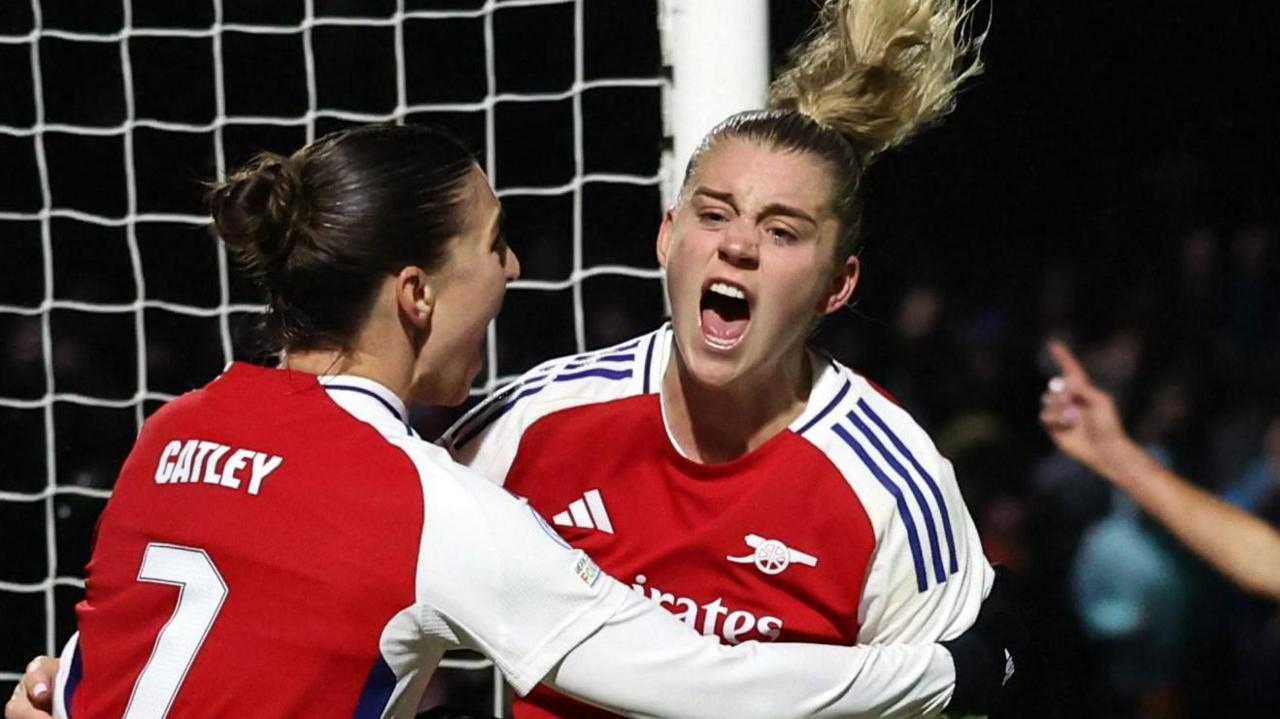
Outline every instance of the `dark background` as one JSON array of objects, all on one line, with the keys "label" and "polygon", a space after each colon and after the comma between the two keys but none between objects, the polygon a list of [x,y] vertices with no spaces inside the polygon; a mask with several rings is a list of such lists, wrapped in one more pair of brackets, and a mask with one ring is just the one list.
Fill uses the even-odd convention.
[{"label": "dark background", "polygon": [[[868,181],[863,280],[855,307],[825,324],[817,341],[897,394],[954,462],[989,554],[1010,566],[1043,657],[1041,716],[1219,717],[1272,711],[1280,665],[1280,620],[1274,606],[1240,595],[1095,479],[1054,454],[1034,421],[1047,367],[1040,346],[1050,333],[1070,339],[1121,404],[1137,436],[1205,487],[1228,494],[1262,473],[1245,506],[1275,518],[1280,452],[1280,424],[1280,294],[1277,290],[1280,69],[1280,13],[1272,3],[1003,1],[995,3],[984,74],[968,85],[948,121],[877,162]],[[60,216],[51,221],[52,272],[45,277],[40,222],[25,217],[43,207],[32,127],[37,117],[29,42],[0,43],[0,400],[0,491],[32,494],[48,485],[47,441],[52,438],[57,486],[107,489],[137,429],[136,393],[145,389],[144,411],[216,374],[227,360],[219,316],[223,286],[216,244],[198,224],[201,183],[218,168],[212,39],[133,36],[127,41],[136,118],[190,127],[138,126],[131,134],[136,211],[189,216],[138,221],[133,229]],[[484,19],[457,17],[404,23],[406,120],[447,125],[465,139],[492,173],[511,220],[509,235],[530,280],[565,280],[572,270],[573,193],[531,194],[518,188],[563,186],[575,177],[573,98],[496,103],[491,165],[486,144]],[[224,167],[234,167],[260,148],[289,152],[308,140],[307,123],[241,122],[244,117],[300,118],[309,109],[303,35],[228,32],[222,35],[225,115],[238,119],[221,131]],[[322,26],[312,30],[317,135],[352,123],[325,110],[390,116],[397,96],[393,28]],[[128,113],[120,43],[43,37],[39,50],[45,123],[118,127]],[[499,5],[493,17],[496,93],[566,93],[574,78],[573,5],[520,8]],[[654,177],[663,145],[659,89],[607,87],[580,93],[584,171]],[[58,577],[80,576],[101,499],[60,494],[54,501],[0,501],[0,543],[9,549],[0,580],[29,585],[48,578],[47,512],[53,516]],[[53,207],[119,219],[129,212],[125,137],[50,130],[42,135]],[[588,182],[581,193],[582,267],[616,263],[650,270],[660,202],[655,180],[639,184]],[[588,0],[584,6],[584,79],[662,77],[653,0]],[[513,289],[498,325],[497,376],[514,375],[546,357],[576,351],[573,290]],[[595,348],[649,329],[664,316],[658,281],[604,275],[580,285],[585,345]],[[0,672],[16,670],[45,644],[45,592],[0,592]],[[1141,555],[1165,571],[1125,598],[1143,620],[1123,631],[1097,615],[1098,572],[1124,583]],[[43,27],[89,33],[117,33],[126,23],[121,3],[41,2]],[[132,28],[208,28],[214,20],[213,4],[134,0]],[[298,25],[302,2],[222,2],[225,23]],[[813,3],[773,0],[772,45],[777,62],[813,18]],[[395,3],[316,0],[317,17],[390,17]],[[233,276],[225,284],[234,336],[259,298]],[[34,27],[28,3],[0,5],[0,36],[22,36]],[[51,355],[45,356],[40,306],[47,293],[56,300],[120,306],[100,313],[60,305],[47,312]],[[58,642],[70,631],[74,585],[56,588]],[[457,412],[418,409],[414,420],[425,433],[437,434]],[[405,9],[475,11],[480,0],[417,1]],[[51,391],[118,401],[112,408],[68,400],[31,407]],[[1148,552],[1117,544],[1098,527],[1125,527]],[[184,308],[131,306],[140,295]],[[138,388],[139,345],[147,384]]]}]

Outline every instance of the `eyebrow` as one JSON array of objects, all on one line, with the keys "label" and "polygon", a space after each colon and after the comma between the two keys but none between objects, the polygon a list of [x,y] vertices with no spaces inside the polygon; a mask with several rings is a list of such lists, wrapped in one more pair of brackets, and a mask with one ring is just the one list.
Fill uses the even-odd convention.
[{"label": "eyebrow", "polygon": [[[759,217],[780,216],[786,216],[806,221],[816,226],[818,222],[811,214],[799,208],[793,206],[775,202],[766,204],[759,213]],[[693,191],[694,196],[702,195],[728,204],[735,212],[739,211],[733,197],[732,193],[712,190],[703,186],[699,186]]]},{"label": "eyebrow", "polygon": [[728,192],[720,192],[712,190],[703,186],[697,186],[692,194],[695,196],[705,196],[727,204],[736,211],[738,210],[732,194]]}]

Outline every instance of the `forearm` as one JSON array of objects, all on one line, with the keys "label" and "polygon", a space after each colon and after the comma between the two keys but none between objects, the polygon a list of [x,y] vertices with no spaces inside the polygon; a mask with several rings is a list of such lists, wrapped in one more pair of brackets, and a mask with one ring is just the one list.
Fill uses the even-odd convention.
[{"label": "forearm", "polygon": [[949,701],[954,685],[954,667],[947,651],[937,644],[842,647],[825,645],[748,643],[724,647],[713,637],[699,637],[668,613],[637,596],[617,616],[567,655],[546,679],[556,688],[597,704],[643,717],[925,717],[938,715]]},{"label": "forearm", "polygon": [[1280,600],[1280,532],[1260,519],[1199,488],[1165,468],[1152,456],[1130,443],[1118,452],[1100,469],[1189,547],[1246,590]]}]

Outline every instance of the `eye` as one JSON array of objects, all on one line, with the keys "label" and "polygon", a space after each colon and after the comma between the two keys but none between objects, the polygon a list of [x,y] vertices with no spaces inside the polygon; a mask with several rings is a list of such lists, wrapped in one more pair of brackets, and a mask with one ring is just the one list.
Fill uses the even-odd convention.
[{"label": "eye", "polygon": [[705,225],[715,225],[727,221],[727,214],[722,210],[711,208],[707,208],[699,211],[698,216],[700,222]]},{"label": "eye", "polygon": [[799,237],[795,232],[783,226],[775,226],[767,229],[767,233],[777,242],[781,244],[790,244],[797,241]]}]

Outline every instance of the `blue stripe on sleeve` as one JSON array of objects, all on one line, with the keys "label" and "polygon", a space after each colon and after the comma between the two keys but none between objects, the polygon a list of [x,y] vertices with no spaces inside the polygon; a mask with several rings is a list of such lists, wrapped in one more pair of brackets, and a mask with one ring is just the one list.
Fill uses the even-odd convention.
[{"label": "blue stripe on sleeve", "polygon": [[914,497],[924,519],[932,553],[932,562],[937,580],[940,584],[946,581],[947,575],[943,567],[937,529],[932,513],[916,482],[902,465],[892,455],[869,428],[853,411],[848,416],[855,426],[886,462],[905,483]]},{"label": "blue stripe on sleeve", "polygon": [[587,358],[566,364],[566,369],[574,369],[597,363],[610,362],[625,362],[633,360],[635,356],[633,353],[619,353]]},{"label": "blue stripe on sleeve", "polygon": [[943,527],[949,548],[950,572],[954,573],[958,571],[958,564],[954,537],[948,509],[937,482],[921,465],[905,445],[870,406],[865,400],[860,398],[857,403],[863,411],[884,433],[902,455],[906,458],[927,484],[936,501],[941,514]]},{"label": "blue stripe on sleeve", "polygon": [[82,678],[83,673],[82,658],[79,642],[78,640],[73,653],[66,683],[62,690],[64,692],[63,703],[67,719],[72,719],[73,715],[73,696]]},{"label": "blue stripe on sleeve", "polygon": [[547,383],[525,388],[513,398],[497,407],[492,411],[477,419],[453,443],[453,449],[460,449],[485,430],[494,422],[510,410],[521,400],[529,396],[536,394],[546,388]]},{"label": "blue stripe on sleeve", "polygon": [[[461,422],[450,429],[443,438],[447,446],[452,447],[458,446],[458,437],[468,434],[470,429],[478,423],[486,420],[489,414],[501,407],[501,402],[523,386],[521,381],[517,380],[500,387],[483,400],[465,416]],[[523,378],[526,384],[535,378]]]},{"label": "blue stripe on sleeve", "polygon": [[[511,408],[505,404],[499,404],[503,397],[522,385],[527,387],[536,382],[545,380],[549,381],[557,369],[554,365],[544,369],[536,370],[497,390],[475,408],[472,414],[451,433],[456,439],[448,444],[456,449],[464,445],[491,423]],[[635,354],[626,354],[626,351],[637,347],[644,338],[640,338],[622,345],[579,355],[558,368],[562,371],[582,368],[597,362],[624,362],[634,360]],[[523,392],[516,399],[529,395]],[[610,352],[601,356],[600,352]]]},{"label": "blue stripe on sleeve", "polygon": [[396,676],[383,657],[379,654],[371,668],[352,715],[353,719],[379,719],[383,714],[389,702],[396,685]]},{"label": "blue stripe on sleeve", "polygon": [[630,378],[633,373],[631,369],[591,368],[568,374],[560,375],[554,378],[553,382],[563,382],[590,377],[594,377],[615,380]]},{"label": "blue stripe on sleeve", "polygon": [[655,333],[651,335],[644,362],[643,385],[643,390],[645,394],[651,393],[650,382],[651,365],[655,346],[658,340],[658,335]]},{"label": "blue stripe on sleeve", "polygon": [[643,340],[643,336],[624,344],[599,350],[595,350],[572,357],[563,365],[562,369],[574,369],[600,362],[624,362],[634,359],[634,350]]},{"label": "blue stripe on sleeve", "polygon": [[452,444],[453,449],[461,449],[498,419],[504,415],[522,400],[540,392],[552,382],[564,382],[587,378],[601,378],[613,380],[629,379],[633,374],[632,369],[613,369],[601,367],[590,367],[579,371],[560,375],[536,385],[526,387],[505,403],[482,415],[477,417],[468,425],[463,427]]},{"label": "blue stripe on sleeve", "polygon": [[851,386],[850,380],[846,377],[843,385],[834,398],[815,416],[800,429],[796,434],[802,434],[810,429],[831,412],[845,396],[848,392]]},{"label": "blue stripe on sleeve", "polygon": [[848,431],[838,423],[831,428],[855,452],[886,490],[894,497],[907,534],[917,578],[918,591],[923,592],[927,589],[927,576],[914,520],[900,488],[890,480]]}]

